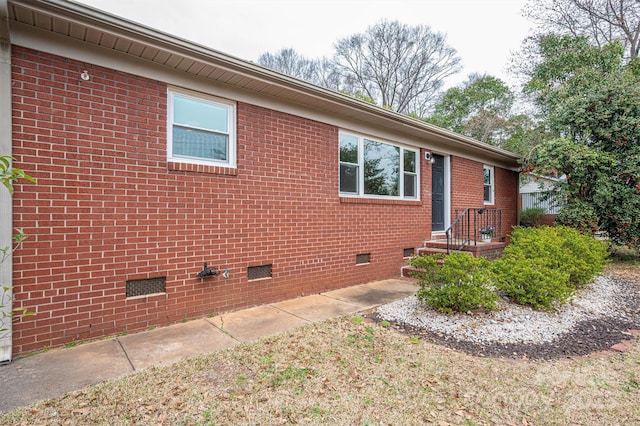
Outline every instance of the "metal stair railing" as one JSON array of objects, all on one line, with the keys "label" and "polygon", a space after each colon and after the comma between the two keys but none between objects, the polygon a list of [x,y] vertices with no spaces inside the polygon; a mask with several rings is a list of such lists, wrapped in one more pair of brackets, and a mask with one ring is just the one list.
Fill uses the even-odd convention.
[{"label": "metal stair railing", "polygon": [[464,249],[464,247],[472,244],[476,247],[482,230],[492,230],[492,238],[502,238],[502,226],[501,209],[489,208],[465,208],[457,217],[445,232],[447,243],[447,254],[454,250],[459,251]]}]

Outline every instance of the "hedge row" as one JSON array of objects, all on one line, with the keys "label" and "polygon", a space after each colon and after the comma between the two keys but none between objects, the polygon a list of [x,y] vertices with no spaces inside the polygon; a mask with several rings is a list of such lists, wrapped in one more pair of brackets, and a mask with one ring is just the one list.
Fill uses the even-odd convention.
[{"label": "hedge row", "polygon": [[533,228],[515,228],[511,236],[511,244],[506,247],[501,258],[491,262],[483,258],[476,258],[464,252],[458,252],[447,255],[415,256],[409,263],[420,271],[412,272],[420,287],[416,296],[424,303],[446,313],[471,311],[480,309],[497,310],[496,302],[499,296],[504,296],[516,303],[530,306],[536,309],[552,310],[567,302],[577,289],[591,282],[596,275],[600,274],[607,260],[608,252],[604,242],[582,234],[574,229],[562,226]]}]

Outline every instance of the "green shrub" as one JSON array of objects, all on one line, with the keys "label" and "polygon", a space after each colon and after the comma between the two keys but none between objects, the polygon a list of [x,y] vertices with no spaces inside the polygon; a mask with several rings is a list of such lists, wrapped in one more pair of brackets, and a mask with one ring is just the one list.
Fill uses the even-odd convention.
[{"label": "green shrub", "polygon": [[538,207],[531,207],[533,208],[528,208],[521,211],[520,216],[520,221],[523,225],[525,223],[535,227],[540,226],[543,218],[545,214],[545,209]]},{"label": "green shrub", "polygon": [[608,255],[608,246],[604,241],[598,240],[589,235],[584,235],[575,229],[563,226],[553,227],[563,242],[562,246],[566,251],[567,255],[568,269],[571,275],[570,280],[573,285],[580,286],[586,285],[593,280],[593,278],[601,273],[607,261]]},{"label": "green shrub", "polygon": [[550,268],[533,259],[512,256],[508,258],[501,258],[494,261],[491,266],[494,274],[496,287],[515,303],[531,306],[535,309],[553,310],[556,305],[565,303],[573,293],[574,289],[569,283],[569,274],[565,271]]},{"label": "green shrub", "polygon": [[537,309],[553,309],[554,305],[565,303],[577,287],[588,284],[601,271],[606,261],[607,249],[604,243],[571,228],[560,226],[550,227],[545,226],[537,228],[515,228],[511,236],[511,244],[506,247],[501,258],[493,262],[492,267],[496,287],[515,302],[531,306]]},{"label": "green shrub", "polygon": [[492,290],[488,259],[482,258],[476,258],[467,253],[455,252],[445,257],[440,255],[422,256],[417,256],[408,261],[411,265],[422,270],[412,274],[418,281],[420,288],[415,295],[425,304],[445,313],[462,312],[480,309],[491,310],[497,309],[496,301],[499,296]]},{"label": "green shrub", "polygon": [[551,310],[566,302],[577,288],[587,284],[602,271],[607,259],[607,249],[606,244],[571,228],[561,226],[533,228],[515,227],[511,235],[511,244],[506,247],[501,258],[491,263],[483,258],[476,258],[467,253],[455,252],[449,255],[416,256],[409,263],[420,270],[411,274],[418,279],[420,288],[416,295],[423,303],[445,313],[462,312],[479,309],[493,310],[497,308],[496,302],[498,297],[495,288],[516,303],[528,305],[536,309]]},{"label": "green shrub", "polygon": [[590,282],[602,269],[606,262],[607,252],[606,244],[591,237],[582,234],[574,229],[562,226],[544,226],[536,228],[515,228],[511,235],[511,244],[505,248],[502,257],[508,259],[512,256],[518,258],[535,259],[537,264],[546,268],[564,271],[569,273],[569,282],[574,286],[584,285]]}]

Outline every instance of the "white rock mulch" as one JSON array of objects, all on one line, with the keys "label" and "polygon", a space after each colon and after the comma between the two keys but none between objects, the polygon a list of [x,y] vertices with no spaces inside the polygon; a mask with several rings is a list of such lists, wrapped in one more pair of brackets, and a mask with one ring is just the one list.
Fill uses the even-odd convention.
[{"label": "white rock mulch", "polygon": [[440,334],[453,336],[458,340],[480,343],[540,343],[549,342],[561,335],[569,332],[578,322],[606,317],[630,318],[631,313],[624,309],[628,297],[633,297],[634,291],[627,281],[617,279],[611,276],[596,277],[593,283],[581,289],[570,302],[564,305],[556,312],[543,312],[503,301],[499,301],[500,311],[483,314],[462,314],[446,315],[426,307],[414,296],[381,306],[377,310],[377,314],[380,319],[421,328]]}]

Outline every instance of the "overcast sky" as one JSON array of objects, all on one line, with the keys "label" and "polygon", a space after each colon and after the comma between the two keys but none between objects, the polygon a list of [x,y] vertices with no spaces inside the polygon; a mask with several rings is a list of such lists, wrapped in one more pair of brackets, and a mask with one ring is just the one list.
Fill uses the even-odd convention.
[{"label": "overcast sky", "polygon": [[448,82],[448,86],[465,80],[469,73],[491,74],[507,81],[510,52],[517,50],[532,24],[521,16],[521,10],[527,0],[78,0],[83,3],[246,60],[255,61],[262,52],[274,53],[285,47],[290,47],[310,58],[332,55],[334,41],[352,34],[364,32],[366,28],[384,18],[412,25],[429,25],[433,30],[446,34],[449,45],[457,50],[464,66],[463,71]]}]

